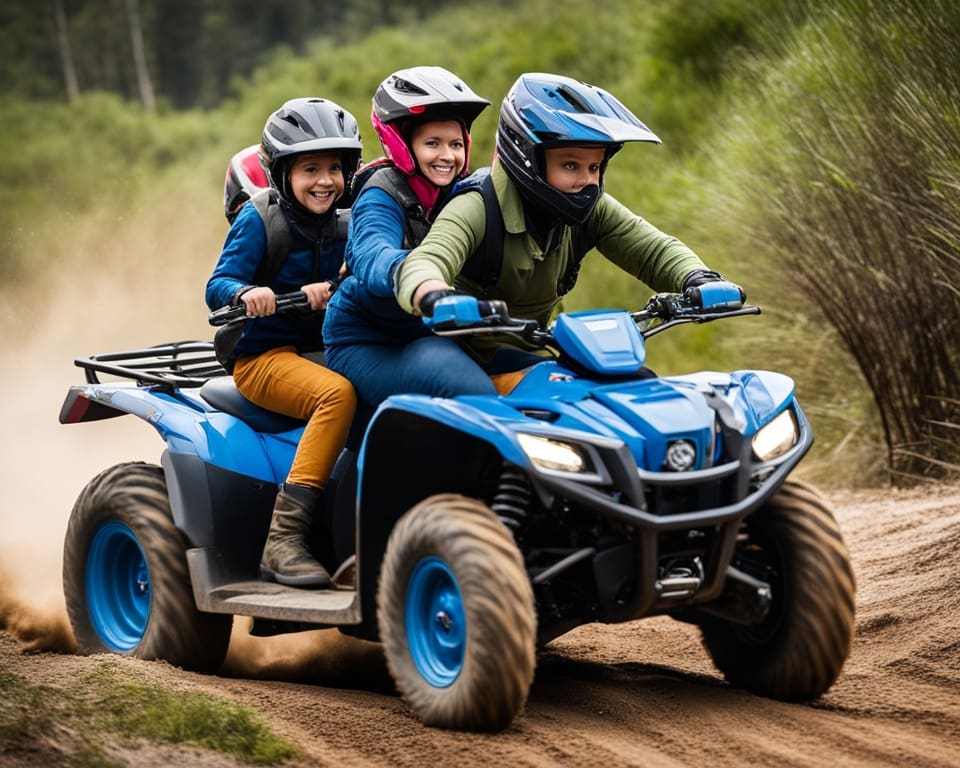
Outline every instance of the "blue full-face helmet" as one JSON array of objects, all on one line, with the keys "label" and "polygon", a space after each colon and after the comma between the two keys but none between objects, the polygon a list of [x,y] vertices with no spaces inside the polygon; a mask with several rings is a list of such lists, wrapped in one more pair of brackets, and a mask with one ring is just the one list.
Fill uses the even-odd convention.
[{"label": "blue full-face helmet", "polygon": [[[656,135],[614,96],[595,86],[564,76],[541,73],[527,73],[518,78],[501,104],[496,141],[497,155],[509,177],[518,185],[524,198],[539,207],[557,215],[567,224],[578,224],[586,220],[602,192],[603,174],[610,158],[628,141],[662,143]],[[546,179],[543,150],[564,145],[599,146],[606,150],[601,168],[600,186],[589,186],[575,194],[564,193],[551,186]]]}]

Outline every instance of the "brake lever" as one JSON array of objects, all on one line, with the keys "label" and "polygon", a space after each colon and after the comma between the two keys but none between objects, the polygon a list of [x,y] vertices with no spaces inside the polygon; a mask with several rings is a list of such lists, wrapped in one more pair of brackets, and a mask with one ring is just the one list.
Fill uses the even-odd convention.
[{"label": "brake lever", "polygon": [[[209,325],[216,326],[225,325],[233,321],[247,317],[247,309],[243,303],[235,306],[231,305],[224,306],[210,312],[208,316]],[[310,306],[306,295],[302,290],[276,296],[276,313],[308,310]]]}]

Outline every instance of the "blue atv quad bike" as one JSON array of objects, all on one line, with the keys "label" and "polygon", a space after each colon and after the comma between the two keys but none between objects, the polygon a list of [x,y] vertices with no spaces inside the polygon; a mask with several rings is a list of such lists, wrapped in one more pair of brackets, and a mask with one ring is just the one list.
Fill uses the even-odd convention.
[{"label": "blue atv quad bike", "polygon": [[[278,486],[285,478],[304,424],[257,408],[238,394],[207,342],[185,342],[77,359],[88,383],[70,387],[59,417],[63,424],[134,414],[155,428],[165,443],[158,465],[127,462],[103,471],[79,494],[66,533],[63,576],[68,612],[81,653],[114,652],[214,673],[226,655],[233,615],[255,616],[254,633],[267,634],[331,626],[356,637],[381,641],[396,686],[416,715],[427,725],[468,730],[503,730],[523,708],[533,678],[537,648],[585,622],[616,623],[662,614],[697,625],[711,659],[732,685],[788,702],[814,699],[832,686],[849,654],[854,627],[854,577],[835,517],[816,490],[787,478],[814,440],[789,378],[776,372],[744,370],[658,377],[645,367],[645,338],[678,325],[758,313],[719,284],[683,294],[656,294],[641,312],[597,311],[561,314],[549,329],[503,315],[483,317],[454,297],[438,302],[432,323],[438,333],[510,333],[552,353],[505,396],[394,396],[359,420],[336,467],[317,526],[313,552],[336,576],[337,589],[316,591],[259,580],[259,561]],[[284,311],[304,311],[304,296],[282,296]],[[228,322],[234,309],[212,314],[213,324]]]}]

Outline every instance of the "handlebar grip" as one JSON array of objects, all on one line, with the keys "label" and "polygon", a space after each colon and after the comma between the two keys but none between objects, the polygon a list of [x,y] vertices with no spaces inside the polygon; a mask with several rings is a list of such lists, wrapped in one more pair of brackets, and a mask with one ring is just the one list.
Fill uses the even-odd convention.
[{"label": "handlebar grip", "polygon": [[[237,305],[228,305],[220,307],[210,312],[208,316],[209,325],[216,326],[225,325],[235,320],[247,317],[247,307],[242,303]],[[276,313],[309,310],[309,302],[304,291],[295,291],[276,296]]]},{"label": "handlebar grip", "polygon": [[686,289],[683,295],[693,308],[704,310],[728,310],[742,307],[746,297],[744,290],[736,284],[726,281],[714,281]]},{"label": "handlebar grip", "polygon": [[508,310],[506,302],[502,300],[492,300],[478,300],[478,309],[480,317],[484,318],[491,317],[508,317]]},{"label": "handlebar grip", "polygon": [[427,292],[421,299],[419,303],[419,308],[423,317],[428,318],[432,317],[434,312],[434,307],[438,301],[449,296],[457,295],[456,291],[452,289],[446,289],[442,290],[435,290]]},{"label": "handlebar grip", "polygon": [[464,295],[448,295],[434,301],[431,315],[423,318],[428,327],[437,329],[462,327],[477,324],[482,320],[479,310],[479,302],[475,297]]},{"label": "handlebar grip", "polygon": [[210,312],[208,316],[208,321],[211,326],[218,326],[225,325],[235,320],[246,316],[246,308],[242,305],[237,306],[224,306]]},{"label": "handlebar grip", "polygon": [[288,293],[277,295],[276,300],[276,310],[277,314],[285,312],[309,310],[310,306],[306,295],[302,290]]},{"label": "handlebar grip", "polygon": [[508,318],[506,302],[498,300],[479,300],[475,297],[465,294],[449,294],[433,301],[431,315],[423,318],[424,323],[433,330],[445,330],[475,326],[488,326],[494,321]]}]

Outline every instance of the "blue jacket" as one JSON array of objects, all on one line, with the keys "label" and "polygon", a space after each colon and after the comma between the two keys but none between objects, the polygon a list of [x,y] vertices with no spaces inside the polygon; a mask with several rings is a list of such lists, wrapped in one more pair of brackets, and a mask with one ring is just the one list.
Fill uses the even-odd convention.
[{"label": "blue jacket", "polygon": [[341,284],[328,305],[323,330],[324,340],[327,346],[356,343],[401,345],[430,333],[421,320],[400,308],[394,294],[394,273],[409,251],[403,247],[405,227],[405,210],[384,189],[372,187],[363,189],[352,207],[346,256],[349,275]]},{"label": "blue jacket", "polygon": [[[240,289],[254,284],[255,275],[267,252],[266,228],[254,205],[246,204],[241,209],[228,232],[221,254],[206,287],[206,303],[211,310],[230,304]],[[291,228],[294,245],[278,272],[267,284],[277,295],[299,290],[305,284],[335,279],[343,260],[345,244],[343,240],[325,236],[315,237],[293,224]],[[323,312],[310,312],[302,315],[286,314],[247,320],[243,333],[234,350],[233,358],[258,354],[282,346],[295,346],[301,353],[323,349],[322,336]]]}]

